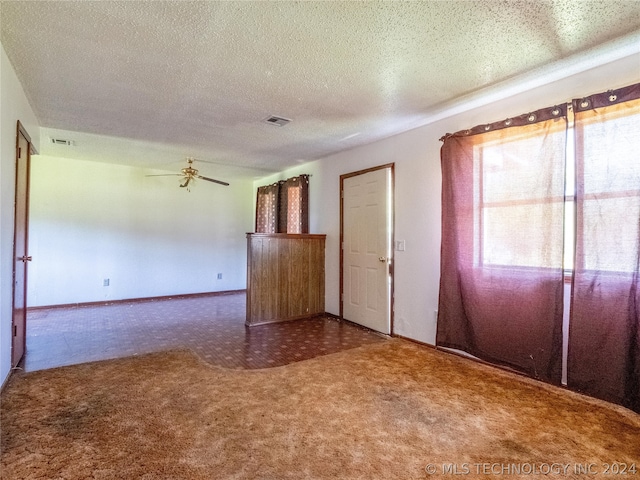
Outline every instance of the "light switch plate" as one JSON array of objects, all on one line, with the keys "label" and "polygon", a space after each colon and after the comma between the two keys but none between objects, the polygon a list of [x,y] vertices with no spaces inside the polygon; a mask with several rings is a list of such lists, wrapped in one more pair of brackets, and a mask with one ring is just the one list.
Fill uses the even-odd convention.
[{"label": "light switch plate", "polygon": [[395,250],[398,251],[405,251],[405,240],[399,240],[395,241]]}]

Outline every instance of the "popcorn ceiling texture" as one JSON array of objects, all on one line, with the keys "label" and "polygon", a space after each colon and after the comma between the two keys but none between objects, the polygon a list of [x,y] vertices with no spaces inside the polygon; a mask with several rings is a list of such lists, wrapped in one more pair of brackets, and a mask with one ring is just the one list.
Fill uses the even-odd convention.
[{"label": "popcorn ceiling texture", "polygon": [[[546,2],[523,1],[441,2],[161,2],[1,2],[2,43],[43,127],[173,145],[211,160],[265,170],[278,170],[299,160],[309,160],[412,128],[432,108],[495,83],[588,50],[606,42],[636,32],[640,27],[640,1],[575,1],[565,0]],[[292,124],[280,129],[260,122],[273,113],[293,120]],[[136,163],[123,154],[116,161]],[[92,137],[81,137],[80,146]]]}]

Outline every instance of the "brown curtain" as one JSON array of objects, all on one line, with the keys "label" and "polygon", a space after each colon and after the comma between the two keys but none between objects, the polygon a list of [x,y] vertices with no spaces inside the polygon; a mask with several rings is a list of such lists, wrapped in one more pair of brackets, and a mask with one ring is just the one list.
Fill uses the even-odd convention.
[{"label": "brown curtain", "polygon": [[566,109],[566,105],[541,110],[500,122],[445,136],[441,152],[443,174],[441,272],[436,345],[465,351],[487,361],[506,366],[548,382],[559,384],[561,380],[562,359],[564,182],[565,171]]},{"label": "brown curtain", "polygon": [[257,192],[256,217],[256,233],[287,233],[294,234],[309,233],[308,209],[309,199],[309,175],[301,175],[266,186],[259,187]]},{"label": "brown curtain", "polygon": [[640,83],[626,88],[573,101],[575,117],[576,187],[576,253],[569,335],[568,387],[596,397],[621,404],[640,413],[640,291],[638,287],[640,254]]},{"label": "brown curtain", "polygon": [[279,188],[279,183],[259,187],[257,191],[256,210],[256,218],[255,233],[278,233],[278,210]]},{"label": "brown curtain", "polygon": [[308,195],[309,175],[301,175],[280,182],[279,219],[279,232],[286,233],[300,234],[309,232],[308,217]]}]

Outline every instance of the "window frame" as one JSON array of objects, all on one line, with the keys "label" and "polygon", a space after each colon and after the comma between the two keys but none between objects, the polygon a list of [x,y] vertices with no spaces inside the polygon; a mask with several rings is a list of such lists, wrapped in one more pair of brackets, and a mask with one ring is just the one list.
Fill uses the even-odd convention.
[{"label": "window frame", "polygon": [[[473,264],[475,268],[484,270],[507,271],[557,271],[558,267],[539,265],[531,265],[500,263],[489,263],[485,262],[486,237],[485,220],[487,208],[498,208],[522,205],[533,205],[557,203],[562,204],[563,214],[563,236],[562,269],[565,270],[565,266],[566,216],[566,208],[567,202],[575,202],[575,196],[568,197],[566,193],[567,177],[566,158],[564,175],[565,191],[563,197],[554,197],[496,201],[492,202],[485,201],[485,149],[491,146],[517,142],[529,135],[522,135],[511,138],[507,141],[503,139],[480,142],[475,145],[473,151],[474,171],[473,175],[474,195],[473,202],[474,226],[474,253]],[[565,158],[567,155],[567,149],[565,145]]]}]

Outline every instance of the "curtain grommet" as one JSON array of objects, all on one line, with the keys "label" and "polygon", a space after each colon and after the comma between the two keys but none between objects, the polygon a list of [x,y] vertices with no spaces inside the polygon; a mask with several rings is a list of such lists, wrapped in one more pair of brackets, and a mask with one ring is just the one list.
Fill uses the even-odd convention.
[{"label": "curtain grommet", "polygon": [[612,94],[609,95],[609,101],[612,102],[616,101],[617,99],[617,95],[616,95],[612,93]]},{"label": "curtain grommet", "polygon": [[556,107],[556,108],[553,109],[551,113],[555,116],[559,115],[560,111],[560,109]]},{"label": "curtain grommet", "polygon": [[513,122],[512,119],[508,118],[510,119],[505,120],[505,122],[504,122],[506,126],[510,126]]},{"label": "curtain grommet", "polygon": [[489,131],[491,128],[491,126],[489,125],[485,125],[484,129],[485,131]]},{"label": "curtain grommet", "polygon": [[584,99],[580,102],[580,106],[581,108],[585,108],[589,107],[590,103],[589,100],[585,99]]},{"label": "curtain grommet", "polygon": [[534,122],[536,119],[536,115],[534,114],[530,114],[528,117],[528,121],[530,122]]}]

